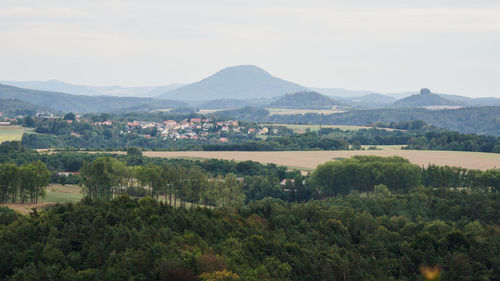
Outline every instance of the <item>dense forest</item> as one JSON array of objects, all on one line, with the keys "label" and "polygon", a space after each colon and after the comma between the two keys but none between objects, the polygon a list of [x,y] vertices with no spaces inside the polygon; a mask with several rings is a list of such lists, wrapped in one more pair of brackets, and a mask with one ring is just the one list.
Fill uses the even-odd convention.
[{"label": "dense forest", "polygon": [[[80,203],[59,205],[43,211],[34,210],[29,216],[18,215],[9,209],[0,207],[0,280],[11,280],[423,280],[419,272],[437,268],[443,280],[495,280],[500,278],[499,242],[500,170],[483,171],[441,166],[419,167],[402,158],[365,156],[329,162],[321,165],[308,176],[271,164],[265,165],[250,161],[240,162],[217,160],[200,161],[143,157],[140,149],[130,147],[125,155],[101,155],[72,152],[40,154],[15,142],[0,144],[0,173],[14,170],[21,171],[33,165],[44,171],[81,171],[80,178],[86,197]],[[12,186],[19,186],[19,181],[2,181],[2,190],[12,190]]]},{"label": "dense forest", "polygon": [[147,197],[136,201],[124,195],[110,201],[94,201],[86,199],[79,203],[61,205],[47,211],[34,212],[28,217],[22,217],[5,208],[0,208],[0,276],[5,280],[421,280],[419,269],[423,266],[440,268],[442,280],[498,280],[500,276],[498,217],[499,193],[445,189],[417,188],[406,194],[393,194],[380,189],[367,199],[354,193],[345,197],[331,197],[326,200],[303,203],[288,203],[278,199],[266,198],[234,209],[174,208]]}]

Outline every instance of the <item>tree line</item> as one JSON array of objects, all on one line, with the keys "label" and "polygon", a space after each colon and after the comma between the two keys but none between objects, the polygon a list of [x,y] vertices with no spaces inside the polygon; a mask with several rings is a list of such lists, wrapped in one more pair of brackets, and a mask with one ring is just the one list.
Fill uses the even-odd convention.
[{"label": "tree line", "polygon": [[45,194],[44,189],[49,183],[52,175],[43,162],[37,161],[32,163],[21,166],[18,166],[14,164],[0,164],[0,203],[37,203],[39,198]]},{"label": "tree line", "polygon": [[[328,162],[317,167],[310,176],[303,176],[299,172],[284,174],[281,178],[276,174],[259,174],[261,165],[251,161],[240,162],[233,171],[225,169],[213,173],[206,172],[207,166],[185,166],[169,163],[156,164],[152,163],[142,166],[128,166],[123,162],[108,156],[98,158],[91,162],[86,162],[81,169],[81,178],[87,195],[92,199],[110,199],[125,194],[138,198],[148,196],[157,199],[161,196],[169,205],[178,206],[177,200],[184,205],[186,201],[195,205],[199,204],[218,207],[236,207],[248,202],[270,197],[277,198],[290,202],[303,202],[313,199],[321,199],[340,195],[345,196],[353,192],[372,194],[377,190],[393,193],[407,193],[420,186],[437,188],[442,187],[463,188],[471,190],[483,190],[487,192],[500,192],[500,170],[490,170],[484,171],[454,167],[430,165],[424,168],[411,163],[406,159],[399,157],[355,156],[351,158]],[[212,167],[207,169],[214,171]]]},{"label": "tree line", "polygon": [[192,167],[187,169],[181,166],[164,164],[158,165],[151,163],[146,166],[128,166],[123,162],[110,157],[101,157],[90,163],[86,161],[81,170],[81,177],[85,192],[90,199],[109,199],[125,194],[135,197],[142,197],[149,196],[158,200],[161,195],[169,205],[178,206],[177,200],[181,206],[189,202],[195,205],[202,204],[219,207],[233,207],[243,204],[245,196],[242,192],[242,180],[237,178],[235,174],[229,173],[224,176],[210,177],[197,166]]},{"label": "tree line", "polygon": [[311,184],[322,197],[341,195],[348,195],[353,191],[360,192],[373,193],[375,186],[382,185],[394,193],[406,193],[419,186],[434,187],[455,187],[477,189],[493,192],[500,192],[500,169],[491,169],[485,171],[455,167],[431,165],[423,167],[410,163],[409,160],[399,157],[355,156],[351,158],[333,161],[320,165],[311,173]]}]

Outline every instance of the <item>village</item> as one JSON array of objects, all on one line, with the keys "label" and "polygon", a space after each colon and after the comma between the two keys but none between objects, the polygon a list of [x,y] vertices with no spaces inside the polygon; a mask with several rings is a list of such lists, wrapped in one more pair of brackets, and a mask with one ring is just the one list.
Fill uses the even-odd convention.
[{"label": "village", "polygon": [[[128,134],[133,133],[143,134],[147,138],[156,137],[165,140],[169,139],[174,140],[207,140],[211,135],[215,134],[219,136],[218,140],[221,142],[228,142],[228,137],[236,135],[251,136],[260,136],[273,134],[277,135],[280,129],[276,128],[270,129],[268,127],[252,126],[242,126],[239,121],[230,120],[222,121],[216,121],[211,119],[199,118],[187,118],[179,122],[174,120],[166,120],[160,123],[148,121],[139,121],[127,122],[123,129],[122,133]],[[104,122],[96,122],[95,125],[111,125],[109,120]]]},{"label": "village", "polygon": [[[71,136],[82,137],[82,130],[74,127],[77,124],[87,124],[97,127],[108,128],[122,135],[134,135],[141,136],[147,139],[156,139],[164,141],[190,140],[195,141],[210,141],[210,143],[230,143],[236,140],[261,139],[273,134],[275,136],[286,132],[281,128],[273,126],[244,122],[233,120],[223,120],[206,117],[193,117],[174,120],[169,118],[162,121],[141,120],[113,118],[108,115],[77,115],[70,113],[63,116],[58,116],[50,113],[42,112],[38,112],[32,117],[28,117],[19,115],[15,118],[11,118],[4,116],[0,113],[0,127],[16,127],[25,126],[38,128],[40,126],[47,127],[51,127],[50,122],[62,122],[67,124]],[[33,121],[26,122],[28,119]],[[37,128],[35,131],[39,132]]]}]

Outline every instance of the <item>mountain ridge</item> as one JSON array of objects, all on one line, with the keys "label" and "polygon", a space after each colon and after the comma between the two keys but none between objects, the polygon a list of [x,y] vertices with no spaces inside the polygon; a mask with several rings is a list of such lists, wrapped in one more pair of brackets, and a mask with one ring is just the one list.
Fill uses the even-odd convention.
[{"label": "mountain ridge", "polygon": [[133,97],[154,97],[167,91],[183,86],[183,84],[173,84],[157,86],[138,86],[128,87],[116,85],[106,86],[94,86],[73,84],[53,79],[52,80],[40,81],[35,80],[33,81],[0,81],[0,84],[29,89],[43,91],[58,92],[76,95],[101,96]]},{"label": "mountain ridge", "polygon": [[149,105],[153,105],[158,108],[181,107],[187,105],[183,102],[160,99],[132,97],[95,96],[77,95],[55,92],[27,89],[0,84],[0,99],[13,99],[28,102],[34,105],[48,107],[55,110],[66,112],[82,113],[97,112],[114,112],[124,110],[131,107],[136,107],[142,104]]}]

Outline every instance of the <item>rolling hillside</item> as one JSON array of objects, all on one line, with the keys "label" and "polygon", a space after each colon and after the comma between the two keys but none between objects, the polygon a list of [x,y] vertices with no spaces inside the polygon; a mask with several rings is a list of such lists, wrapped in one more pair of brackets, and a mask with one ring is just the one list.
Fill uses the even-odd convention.
[{"label": "rolling hillside", "polygon": [[451,110],[428,110],[424,108],[391,108],[360,110],[355,110],[342,113],[323,115],[312,113],[305,115],[301,114],[283,115],[271,115],[269,110],[249,107],[234,110],[220,111],[213,114],[219,117],[264,123],[287,124],[317,124],[350,125],[363,126],[370,123],[377,122],[398,122],[418,120],[422,120],[431,125],[462,133],[471,133],[500,136],[500,106],[493,106],[491,107],[468,107]]},{"label": "rolling hillside", "polygon": [[161,86],[128,87],[120,86],[97,86],[77,85],[55,80],[49,80],[47,81],[0,81],[1,84],[23,88],[44,91],[59,92],[77,95],[101,96],[103,95],[107,96],[150,97],[158,96],[163,93],[177,88],[183,86],[182,84],[173,84]]},{"label": "rolling hillside", "polygon": [[464,104],[467,106],[500,106],[500,98],[489,97],[481,98],[472,98],[458,95],[440,94],[438,94],[442,97],[446,99],[457,103]]},{"label": "rolling hillside", "polygon": [[13,99],[28,102],[34,105],[48,107],[59,111],[80,113],[97,112],[112,112],[125,111],[129,108],[133,107],[139,110],[143,104],[157,108],[165,108],[186,106],[186,104],[181,102],[149,98],[122,97],[102,96],[94,96],[74,95],[63,93],[42,91],[27,89],[4,85],[0,84],[0,99]]},{"label": "rolling hillside", "polygon": [[28,102],[12,99],[0,99],[0,111],[4,116],[27,115],[33,115],[37,112],[45,111],[55,113],[55,110],[48,107],[42,106],[34,105]]},{"label": "rolling hillside", "polygon": [[252,65],[242,65],[240,66],[228,67],[202,80],[165,93],[158,97],[188,101],[204,101],[218,99],[234,99],[265,98],[275,97],[299,91],[307,90],[307,88],[297,84],[280,79],[271,75],[262,69]]}]

